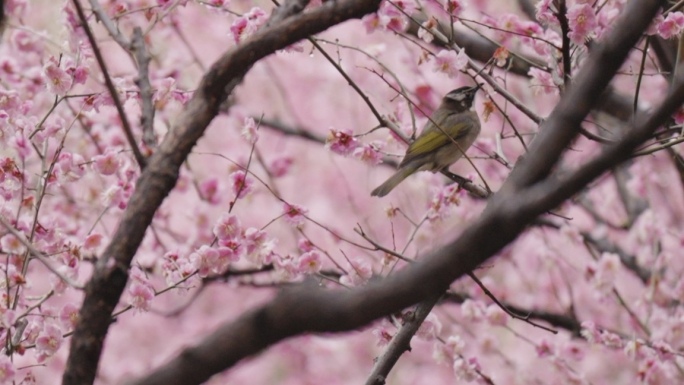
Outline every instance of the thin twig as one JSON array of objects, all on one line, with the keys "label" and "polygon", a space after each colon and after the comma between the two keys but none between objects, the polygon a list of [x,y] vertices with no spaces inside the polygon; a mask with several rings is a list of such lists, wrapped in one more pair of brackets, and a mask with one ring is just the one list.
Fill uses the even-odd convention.
[{"label": "thin twig", "polygon": [[489,298],[507,314],[513,318],[518,319],[538,328],[548,331],[554,334],[559,332],[555,330],[547,327],[537,323],[530,320],[530,314],[523,316],[516,313],[511,310],[497,299],[475,275],[475,274],[471,272],[467,274],[483,291]]},{"label": "thin twig", "polygon": [[410,342],[412,338],[419,329],[425,319],[442,296],[442,294],[431,296],[423,301],[411,312],[410,316],[403,318],[404,322],[398,332],[392,338],[383,354],[376,359],[373,369],[364,385],[384,385],[391,369],[392,369],[404,352],[410,350]]},{"label": "thin twig", "polygon": [[115,86],[111,78],[95,38],[88,24],[88,22],[82,7],[78,0],[71,0],[75,7],[83,28],[87,36],[92,49],[104,77],[106,86],[109,91],[122,124],[122,128],[131,148],[135,158],[140,168],[145,169],[146,161],[139,148],[133,134],[132,129]]},{"label": "thin twig", "polygon": [[[98,0],[89,0],[90,5],[93,12],[97,18],[103,25],[111,37],[128,53],[130,53],[131,42],[124,36],[118,28],[109,17],[102,7]],[[84,19],[81,20],[85,23]]]},{"label": "thin twig", "polygon": [[571,63],[572,57],[570,51],[569,26],[567,16],[567,8],[565,0],[560,0],[557,2],[558,6],[558,11],[556,12],[556,16],[559,22],[561,28],[562,48],[561,57],[562,55],[563,69],[563,80],[564,88],[568,86],[571,78]]},{"label": "thin twig", "polygon": [[63,281],[77,289],[82,290],[83,286],[67,277],[56,269],[45,255],[34,247],[24,236],[24,235],[14,228],[4,217],[0,216],[0,223],[28,249],[29,253],[37,259],[50,271]]}]

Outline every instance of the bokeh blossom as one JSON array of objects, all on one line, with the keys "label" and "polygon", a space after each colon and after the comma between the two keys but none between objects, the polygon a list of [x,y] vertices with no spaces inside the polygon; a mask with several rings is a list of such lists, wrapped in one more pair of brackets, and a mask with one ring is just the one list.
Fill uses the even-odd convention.
[{"label": "bokeh blossom", "polygon": [[598,25],[594,11],[591,4],[575,4],[568,9],[567,16],[569,26],[571,30],[568,35],[572,42],[579,45],[584,43],[584,42],[597,27]]}]

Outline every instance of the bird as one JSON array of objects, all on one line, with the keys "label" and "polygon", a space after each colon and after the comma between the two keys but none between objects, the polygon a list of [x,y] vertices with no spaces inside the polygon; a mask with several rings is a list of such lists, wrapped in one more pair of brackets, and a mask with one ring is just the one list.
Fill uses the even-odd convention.
[{"label": "bird", "polygon": [[431,171],[435,173],[446,169],[452,164],[459,160],[476,139],[480,132],[481,126],[478,115],[472,108],[476,91],[480,89],[482,84],[470,87],[461,87],[448,92],[443,98],[439,107],[433,112],[421,133],[409,146],[403,159],[399,165],[398,170],[387,180],[371,192],[371,196],[382,197],[386,195],[407,177],[418,171]]}]

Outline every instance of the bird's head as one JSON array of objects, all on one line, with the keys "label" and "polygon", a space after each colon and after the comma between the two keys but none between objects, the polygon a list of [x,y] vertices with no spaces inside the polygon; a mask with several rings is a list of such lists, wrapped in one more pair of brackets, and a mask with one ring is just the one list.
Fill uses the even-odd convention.
[{"label": "bird's head", "polygon": [[472,87],[461,87],[451,91],[444,96],[442,103],[446,106],[459,112],[470,110],[472,106],[476,91],[481,88],[482,84],[477,85]]}]

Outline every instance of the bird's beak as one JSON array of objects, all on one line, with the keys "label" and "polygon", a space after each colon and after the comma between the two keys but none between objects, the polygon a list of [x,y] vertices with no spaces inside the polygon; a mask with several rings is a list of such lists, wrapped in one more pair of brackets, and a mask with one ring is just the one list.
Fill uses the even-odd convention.
[{"label": "bird's beak", "polygon": [[485,83],[480,83],[475,86],[471,88],[470,92],[473,93],[474,93],[480,89],[481,89],[484,84]]}]

